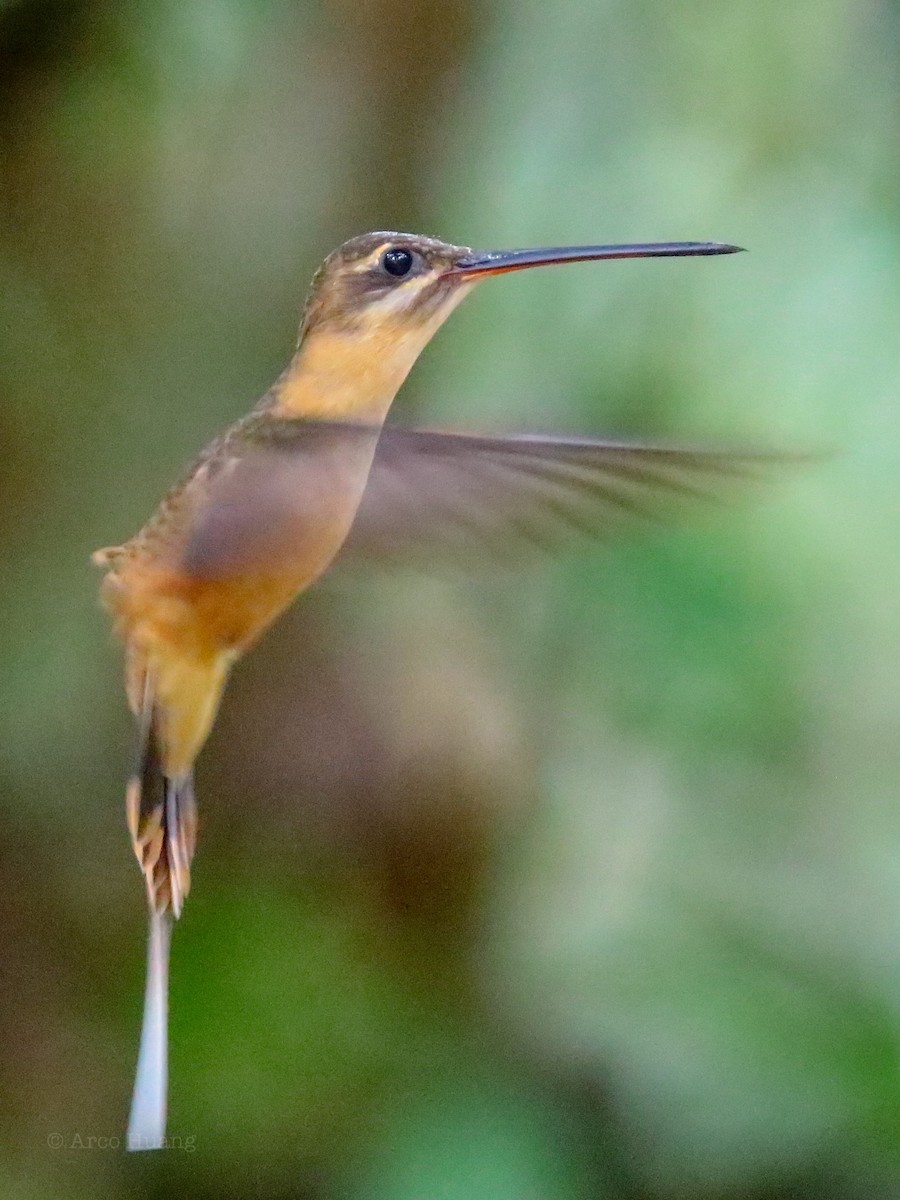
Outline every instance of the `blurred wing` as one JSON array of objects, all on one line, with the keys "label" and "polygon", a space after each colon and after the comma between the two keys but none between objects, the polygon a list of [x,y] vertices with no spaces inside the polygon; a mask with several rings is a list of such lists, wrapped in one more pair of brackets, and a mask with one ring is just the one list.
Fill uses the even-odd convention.
[{"label": "blurred wing", "polygon": [[196,499],[181,567],[196,577],[211,578],[281,569],[293,562],[313,561],[324,543],[343,544],[341,560],[363,557],[389,562],[516,563],[528,552],[551,550],[575,534],[600,539],[613,535],[624,518],[650,520],[671,517],[683,500],[719,496],[728,482],[755,477],[781,459],[773,454],[734,453],[553,436],[483,436],[452,432],[255,417],[197,479]]},{"label": "blurred wing", "polygon": [[324,566],[341,544],[358,508],[380,431],[379,427],[307,420],[286,420],[257,416],[245,422],[190,479],[191,507],[188,532],[178,566],[194,578],[212,579],[282,571],[317,564]]},{"label": "blurred wing", "polygon": [[729,481],[753,478],[780,459],[776,454],[734,453],[553,436],[487,436],[387,427],[382,433],[361,505],[341,556],[364,555],[384,560],[450,558],[465,560],[516,561],[525,552],[551,550],[574,534],[602,539],[614,533],[624,517],[650,520],[668,517],[683,499],[714,498]]}]

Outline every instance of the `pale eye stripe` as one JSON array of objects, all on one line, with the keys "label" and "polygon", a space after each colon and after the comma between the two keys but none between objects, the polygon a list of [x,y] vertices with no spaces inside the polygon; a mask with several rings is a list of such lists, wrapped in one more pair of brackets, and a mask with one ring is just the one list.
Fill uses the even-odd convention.
[{"label": "pale eye stripe", "polygon": [[393,245],[392,241],[383,243],[367,257],[358,261],[353,266],[353,270],[358,273],[366,272],[374,268],[378,263],[381,257]]},{"label": "pale eye stripe", "polygon": [[431,273],[407,278],[396,281],[398,286],[390,287],[377,301],[379,311],[384,312],[391,310],[402,310],[408,308],[424,290],[432,286],[434,279]]}]

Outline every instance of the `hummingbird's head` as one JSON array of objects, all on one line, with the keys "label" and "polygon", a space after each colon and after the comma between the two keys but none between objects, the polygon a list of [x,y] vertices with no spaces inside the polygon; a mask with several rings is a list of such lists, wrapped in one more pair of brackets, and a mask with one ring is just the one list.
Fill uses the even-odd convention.
[{"label": "hummingbird's head", "polygon": [[416,234],[392,232],[371,232],[346,241],[328,256],[313,279],[300,331],[301,338],[315,328],[337,333],[345,331],[360,337],[393,329],[397,335],[427,328],[429,337],[476,283],[487,276],[544,265],[602,259],[723,254],[740,248],[716,243],[664,243],[628,245],[560,247],[505,251],[478,251]]},{"label": "hummingbird's head", "polygon": [[600,259],[722,254],[733,252],[737,247],[715,243],[666,243],[610,246],[582,246],[503,251],[478,251],[420,235],[392,232],[373,232],[348,240],[329,255],[313,279],[300,327],[298,351],[288,383],[280,389],[280,403],[294,411],[342,413],[384,411],[418,356],[437,329],[478,281],[489,276],[543,265]]},{"label": "hummingbird's head", "polygon": [[394,232],[374,232],[358,236],[342,244],[327,257],[312,281],[301,328],[301,338],[314,329],[357,336],[414,333],[427,328],[429,337],[470,289],[463,275],[454,271],[457,263],[472,254],[469,249],[419,235]]}]

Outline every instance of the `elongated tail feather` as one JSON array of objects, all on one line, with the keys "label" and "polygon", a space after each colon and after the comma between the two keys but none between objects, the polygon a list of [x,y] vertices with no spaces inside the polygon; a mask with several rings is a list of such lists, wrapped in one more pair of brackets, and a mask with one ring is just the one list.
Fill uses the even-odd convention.
[{"label": "elongated tail feather", "polygon": [[179,916],[190,885],[190,867],[196,841],[196,808],[191,773],[174,778],[165,774],[159,743],[152,689],[148,680],[144,689],[144,700],[139,717],[138,761],[126,793],[127,818],[135,852],[146,880],[149,912],[148,956],[143,1019],[139,1055],[126,1143],[131,1151],[164,1147],[167,1109],[168,990],[171,931],[174,919]]},{"label": "elongated tail feather", "polygon": [[137,1068],[127,1132],[127,1146],[129,1150],[161,1149],[165,1143],[167,1108],[168,1063],[168,980],[172,917],[170,913],[159,913],[151,908],[149,919],[148,957],[143,1020]]}]

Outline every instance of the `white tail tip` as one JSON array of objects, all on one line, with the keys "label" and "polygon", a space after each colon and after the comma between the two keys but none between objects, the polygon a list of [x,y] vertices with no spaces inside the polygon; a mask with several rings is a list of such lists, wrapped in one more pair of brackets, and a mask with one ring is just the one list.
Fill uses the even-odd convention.
[{"label": "white tail tip", "polygon": [[169,954],[172,922],[170,917],[150,910],[147,973],[143,1019],[137,1068],[127,1133],[127,1149],[132,1150],[164,1149],[166,1134],[168,1065],[167,1052]]}]

